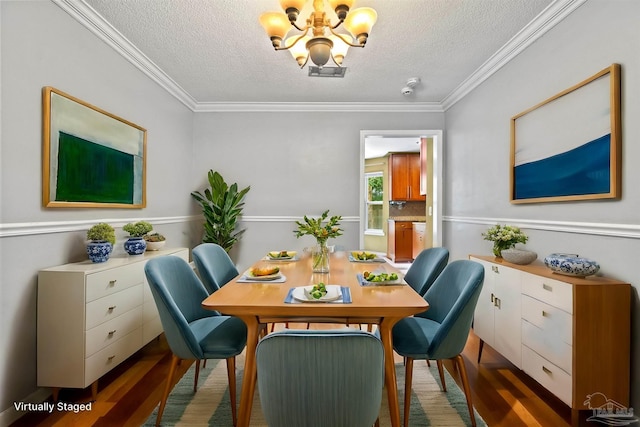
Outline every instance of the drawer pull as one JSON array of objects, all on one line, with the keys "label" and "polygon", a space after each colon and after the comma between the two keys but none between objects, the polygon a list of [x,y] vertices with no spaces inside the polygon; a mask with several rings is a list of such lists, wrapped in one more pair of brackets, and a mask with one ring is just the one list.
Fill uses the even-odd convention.
[{"label": "drawer pull", "polygon": [[493,293],[491,293],[491,297],[490,299],[491,303],[495,303],[494,302],[495,297]]},{"label": "drawer pull", "polygon": [[110,362],[117,356],[115,355],[111,355],[113,356],[109,356],[107,359],[108,362]]},{"label": "drawer pull", "polygon": [[501,301],[498,297],[494,298],[494,306],[498,308],[501,308]]},{"label": "drawer pull", "polygon": [[112,337],[116,332],[116,330],[113,330],[108,332],[109,337]]},{"label": "drawer pull", "polygon": [[115,278],[114,280],[110,280],[109,282],[109,286],[112,287],[116,285],[117,280]]},{"label": "drawer pull", "polygon": [[542,366],[542,371],[548,374],[552,374],[552,371],[547,368],[544,366]]},{"label": "drawer pull", "polygon": [[495,273],[499,274],[499,270],[498,266],[492,266],[492,271]]},{"label": "drawer pull", "polygon": [[113,312],[117,306],[116,305],[108,307],[108,311],[111,312]]},{"label": "drawer pull", "polygon": [[553,287],[550,285],[548,285],[544,283],[543,284],[542,286],[544,290],[552,292],[553,291]]},{"label": "drawer pull", "polygon": [[543,309],[541,313],[542,317],[548,317],[548,313],[545,311]]}]

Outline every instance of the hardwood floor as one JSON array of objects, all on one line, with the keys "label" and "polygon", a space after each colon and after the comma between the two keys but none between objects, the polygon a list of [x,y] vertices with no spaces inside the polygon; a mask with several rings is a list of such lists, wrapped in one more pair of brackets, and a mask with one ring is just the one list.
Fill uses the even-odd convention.
[{"label": "hardwood floor", "polygon": [[[55,411],[51,414],[34,412],[28,413],[11,425],[12,427],[87,426],[107,427],[116,426],[140,426],[148,417],[160,400],[165,377],[169,367],[171,355],[163,336],[150,343],[99,381],[97,400],[93,402],[91,411],[76,413]],[[473,394],[473,405],[489,426],[496,427],[543,426],[570,427],[571,412],[568,407],[486,345],[483,350],[482,363],[477,364],[478,340],[472,332],[463,353]],[[91,401],[91,387],[84,390],[62,389],[58,400],[71,403],[83,403]],[[192,365],[188,362],[183,362],[179,369],[179,377]],[[314,325],[313,328],[325,328],[342,325]],[[291,328],[302,328],[307,325],[290,324]],[[457,381],[459,376],[455,372],[451,374]],[[447,368],[452,371],[452,365],[446,364]]]}]

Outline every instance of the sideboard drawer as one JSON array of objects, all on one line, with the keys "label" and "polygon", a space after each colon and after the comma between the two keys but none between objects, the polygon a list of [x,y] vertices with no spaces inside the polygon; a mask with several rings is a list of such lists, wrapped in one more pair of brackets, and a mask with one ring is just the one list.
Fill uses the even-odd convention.
[{"label": "sideboard drawer", "polygon": [[92,355],[96,352],[125,336],[134,330],[142,326],[142,308],[137,307],[109,321],[103,323],[85,332],[85,354],[87,357]]},{"label": "sideboard drawer", "polygon": [[116,269],[110,269],[90,274],[86,276],[86,303],[139,284],[144,282],[144,263],[140,262],[136,262]]},{"label": "sideboard drawer", "polygon": [[143,299],[143,288],[141,283],[139,285],[99,299],[91,302],[86,305],[86,331],[98,325],[114,318],[132,309],[142,305]]},{"label": "sideboard drawer", "polygon": [[572,374],[572,347],[564,342],[556,335],[543,330],[525,320],[522,320],[522,344],[530,348],[542,356],[562,369],[568,374]]},{"label": "sideboard drawer", "polygon": [[550,305],[560,308],[570,314],[573,314],[573,288],[571,284],[540,276],[524,273],[522,284],[522,293],[544,302]]},{"label": "sideboard drawer", "polygon": [[138,328],[122,338],[87,358],[85,362],[85,382],[84,387],[86,387],[133,354],[141,347],[142,335],[142,328]]},{"label": "sideboard drawer", "polygon": [[522,367],[525,372],[541,384],[570,407],[572,403],[572,377],[561,369],[548,361],[531,349],[524,345],[522,346]]},{"label": "sideboard drawer", "polygon": [[572,345],[572,324],[573,316],[562,310],[526,295],[522,295],[522,318],[541,329],[547,334],[555,336],[568,345]]}]

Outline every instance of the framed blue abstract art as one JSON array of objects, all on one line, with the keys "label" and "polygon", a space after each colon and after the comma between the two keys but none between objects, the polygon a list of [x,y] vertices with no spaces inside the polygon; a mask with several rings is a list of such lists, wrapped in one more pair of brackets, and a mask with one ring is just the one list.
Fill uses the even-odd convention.
[{"label": "framed blue abstract art", "polygon": [[621,130],[620,107],[620,64],[613,64],[603,70],[574,86],[522,112],[511,119],[511,203],[528,203],[621,198]]},{"label": "framed blue abstract art", "polygon": [[44,87],[43,95],[43,207],[94,208],[98,207],[119,208],[144,208],[146,204],[146,133],[145,129],[51,87]]}]

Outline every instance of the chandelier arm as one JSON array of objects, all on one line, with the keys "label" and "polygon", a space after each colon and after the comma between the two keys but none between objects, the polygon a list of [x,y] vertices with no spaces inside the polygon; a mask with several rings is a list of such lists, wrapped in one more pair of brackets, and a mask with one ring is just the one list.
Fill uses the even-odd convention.
[{"label": "chandelier arm", "polygon": [[363,44],[354,44],[343,37],[341,34],[334,32],[332,28],[329,28],[331,33],[339,38],[345,43],[352,47],[359,47],[363,48],[366,46]]},{"label": "chandelier arm", "polygon": [[309,28],[307,27],[308,28],[301,30],[305,32],[298,36],[296,40],[288,46],[281,47],[277,47],[274,49],[278,51],[283,50],[288,50],[298,43],[307,33]]},{"label": "chandelier arm", "polygon": [[328,26],[332,33],[334,32],[331,30],[338,28],[344,21],[344,19],[340,19],[333,27],[332,25],[331,27],[330,22]]},{"label": "chandelier arm", "polygon": [[333,54],[333,52],[331,52],[331,58],[336,65],[340,68],[342,68],[341,64],[337,62]]},{"label": "chandelier arm", "polygon": [[300,31],[304,31],[306,33],[310,27],[309,25],[306,25],[302,28],[301,28],[297,25],[295,21],[290,21],[291,25],[296,28],[296,29]]}]

